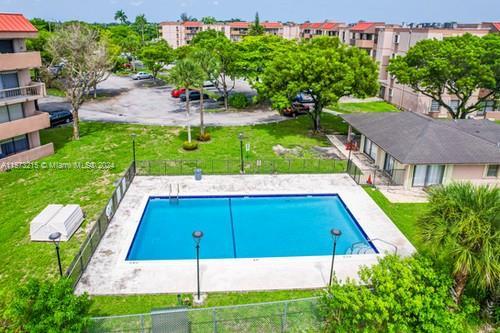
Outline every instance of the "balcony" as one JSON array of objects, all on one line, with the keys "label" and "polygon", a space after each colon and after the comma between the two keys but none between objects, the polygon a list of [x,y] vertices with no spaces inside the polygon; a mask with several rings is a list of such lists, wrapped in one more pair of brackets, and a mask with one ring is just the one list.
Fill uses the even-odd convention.
[{"label": "balcony", "polygon": [[0,54],[0,71],[5,71],[25,69],[37,68],[41,66],[41,58],[39,52],[20,52],[16,53],[10,53]]},{"label": "balcony", "polygon": [[36,100],[45,97],[46,95],[45,85],[42,83],[32,83],[31,85],[14,88],[4,89],[0,89],[0,106],[2,106]]},{"label": "balcony", "polygon": [[34,115],[8,122],[0,123],[0,140],[2,140],[37,131],[46,128],[50,127],[50,123],[49,114],[44,112],[36,112]]},{"label": "balcony", "polygon": [[10,165],[17,163],[29,162],[54,154],[54,148],[53,143],[49,143],[44,145],[40,146],[12,155],[6,157],[0,160],[0,172],[9,169]]},{"label": "balcony", "polygon": [[373,49],[374,47],[374,41],[372,40],[352,39],[350,43],[350,44],[359,48],[369,49]]}]

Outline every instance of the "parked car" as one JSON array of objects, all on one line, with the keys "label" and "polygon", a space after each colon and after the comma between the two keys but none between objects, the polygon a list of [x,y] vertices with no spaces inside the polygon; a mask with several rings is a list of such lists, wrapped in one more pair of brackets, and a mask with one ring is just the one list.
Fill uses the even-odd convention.
[{"label": "parked car", "polygon": [[131,76],[133,80],[137,80],[150,79],[154,77],[150,74],[145,72],[139,72]]},{"label": "parked car", "polygon": [[307,114],[309,112],[310,108],[309,106],[298,102],[294,102],[291,107],[287,108],[282,111],[283,115],[289,117],[295,117],[301,115]]},{"label": "parked car", "polygon": [[294,99],[294,102],[305,103],[314,103],[314,101],[311,95],[307,93],[301,92],[303,93],[299,93]]},{"label": "parked car", "polygon": [[171,96],[175,98],[179,98],[181,95],[185,93],[186,89],[185,88],[182,88],[178,89],[173,89],[171,92]]},{"label": "parked car", "polygon": [[59,125],[71,123],[73,120],[73,116],[70,110],[66,109],[57,109],[59,110],[43,111],[48,113],[50,121],[51,127],[55,127]]},{"label": "parked car", "polygon": [[[189,94],[190,101],[194,101],[202,99],[201,98],[201,93],[198,91],[190,91]],[[184,93],[180,95],[180,100],[184,102],[186,101],[186,94]],[[209,97],[207,94],[203,94],[203,98],[206,100],[210,98]]]}]

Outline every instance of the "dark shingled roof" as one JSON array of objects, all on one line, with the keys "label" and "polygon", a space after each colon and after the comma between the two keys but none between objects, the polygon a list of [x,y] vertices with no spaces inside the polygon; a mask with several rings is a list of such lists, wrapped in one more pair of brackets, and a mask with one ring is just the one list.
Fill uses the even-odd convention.
[{"label": "dark shingled roof", "polygon": [[411,112],[384,112],[382,113],[362,113],[341,115],[341,117],[355,129],[367,137],[400,162],[404,164],[500,164],[500,126],[488,120],[439,120]]}]

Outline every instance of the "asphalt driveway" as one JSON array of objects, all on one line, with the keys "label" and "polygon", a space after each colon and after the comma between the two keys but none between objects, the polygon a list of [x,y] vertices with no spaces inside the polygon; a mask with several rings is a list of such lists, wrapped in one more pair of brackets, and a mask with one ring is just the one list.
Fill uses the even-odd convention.
[{"label": "asphalt driveway", "polygon": [[[170,94],[172,87],[165,85],[157,85],[151,80],[134,81],[128,77],[111,76],[98,86],[98,92],[109,97],[84,103],[80,110],[80,120],[111,122],[174,126],[180,126],[187,125],[188,121],[185,110],[185,104],[178,99],[172,98]],[[254,110],[252,111],[230,112],[205,112],[205,123],[209,126],[229,126],[246,125],[275,122],[285,119],[276,112],[268,110]],[[69,103],[60,97],[49,96],[39,101],[39,109],[48,111],[63,108],[70,108]],[[193,101],[189,122],[193,125],[199,124],[199,101]],[[245,81],[237,81],[235,91],[250,95],[255,94]],[[221,109],[219,103],[212,101],[207,101],[204,106],[208,110]]]}]

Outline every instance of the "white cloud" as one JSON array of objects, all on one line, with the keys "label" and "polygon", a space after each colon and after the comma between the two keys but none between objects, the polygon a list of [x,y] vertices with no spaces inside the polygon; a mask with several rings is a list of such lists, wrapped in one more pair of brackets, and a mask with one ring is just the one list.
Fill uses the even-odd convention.
[{"label": "white cloud", "polygon": [[134,0],[129,3],[133,6],[137,6],[135,7],[141,6],[144,2],[144,0]]},{"label": "white cloud", "polygon": [[213,1],[213,5],[216,6],[220,5],[219,4],[219,2],[220,1],[217,0]]}]

